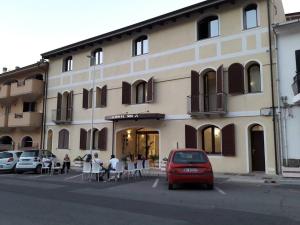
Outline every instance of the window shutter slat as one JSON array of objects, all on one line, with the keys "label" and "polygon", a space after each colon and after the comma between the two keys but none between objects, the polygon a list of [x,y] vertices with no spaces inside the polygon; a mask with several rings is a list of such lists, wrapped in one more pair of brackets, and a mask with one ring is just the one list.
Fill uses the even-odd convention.
[{"label": "window shutter slat", "polygon": [[185,142],[186,148],[197,148],[197,130],[193,127],[189,125],[185,125]]},{"label": "window shutter slat", "polygon": [[192,70],[191,73],[191,112],[199,112],[200,108],[199,99],[199,82],[200,76],[198,72]]},{"label": "window shutter slat", "polygon": [[104,128],[99,132],[98,143],[98,148],[101,150],[106,150],[107,146],[107,129],[106,127]]},{"label": "window shutter slat", "polygon": [[106,85],[102,87],[101,94],[101,107],[106,107],[107,105],[107,86]]},{"label": "window shutter slat", "polygon": [[87,131],[81,128],[80,131],[80,149],[82,150],[86,150],[87,142]]},{"label": "window shutter slat", "polygon": [[232,94],[244,94],[245,90],[244,89],[244,66],[238,63],[233,63],[235,64],[230,65],[228,69],[228,77],[229,93]]},{"label": "window shutter slat", "polygon": [[154,81],[152,76],[148,81],[147,84],[147,102],[149,103],[154,101]]},{"label": "window shutter slat", "polygon": [[235,146],[235,128],[234,124],[230,124],[226,126],[222,129],[222,155],[225,156],[234,156],[236,155]]},{"label": "window shutter slat", "polygon": [[217,110],[222,111],[224,111],[224,103],[225,105],[224,98],[224,72],[223,65],[221,65],[217,70],[216,84],[217,94],[217,100],[216,102],[217,106]]},{"label": "window shutter slat", "polygon": [[56,120],[59,121],[61,120],[62,110],[61,111],[62,101],[62,95],[63,94],[59,93],[57,95],[57,107],[56,116]]},{"label": "window shutter slat", "polygon": [[67,119],[68,121],[72,121],[73,113],[73,91],[71,91],[68,96],[68,100],[67,115]]},{"label": "window shutter slat", "polygon": [[122,104],[131,104],[131,84],[130,84],[127,82],[122,82]]},{"label": "window shutter slat", "polygon": [[87,89],[83,89],[83,93],[82,104],[82,108],[87,109],[88,107],[88,101],[89,91]]}]

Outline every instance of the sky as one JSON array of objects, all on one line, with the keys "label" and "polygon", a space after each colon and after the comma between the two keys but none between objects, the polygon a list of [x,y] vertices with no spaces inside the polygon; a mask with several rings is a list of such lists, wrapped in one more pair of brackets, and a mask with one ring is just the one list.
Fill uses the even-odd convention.
[{"label": "sky", "polygon": [[[129,25],[184,7],[200,2],[202,0],[0,0],[0,74],[2,71],[2,67],[6,67],[11,70],[18,66],[22,67],[36,62],[41,58],[40,54],[51,50],[123,27]],[[300,0],[283,0],[285,13],[300,11]]]}]

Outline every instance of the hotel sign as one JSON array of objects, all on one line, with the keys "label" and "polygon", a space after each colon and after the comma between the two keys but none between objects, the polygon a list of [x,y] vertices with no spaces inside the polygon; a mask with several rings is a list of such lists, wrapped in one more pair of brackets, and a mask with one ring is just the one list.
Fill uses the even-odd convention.
[{"label": "hotel sign", "polygon": [[112,121],[127,120],[144,120],[148,119],[149,120],[153,119],[160,120],[158,119],[163,119],[165,118],[165,114],[155,113],[141,113],[139,114],[121,114],[106,116],[105,119],[108,120]]}]

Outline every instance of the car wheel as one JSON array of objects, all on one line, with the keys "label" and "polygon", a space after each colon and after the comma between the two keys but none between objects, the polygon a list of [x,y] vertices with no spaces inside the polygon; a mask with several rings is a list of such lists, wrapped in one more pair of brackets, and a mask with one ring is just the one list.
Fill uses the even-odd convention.
[{"label": "car wheel", "polygon": [[171,190],[175,189],[174,188],[173,184],[169,183],[168,185],[168,189]]},{"label": "car wheel", "polygon": [[214,184],[213,183],[211,184],[207,184],[207,189],[209,190],[213,190],[214,188]]},{"label": "car wheel", "polygon": [[39,164],[36,168],[35,172],[38,174],[40,174],[42,169],[42,166],[40,165]]}]

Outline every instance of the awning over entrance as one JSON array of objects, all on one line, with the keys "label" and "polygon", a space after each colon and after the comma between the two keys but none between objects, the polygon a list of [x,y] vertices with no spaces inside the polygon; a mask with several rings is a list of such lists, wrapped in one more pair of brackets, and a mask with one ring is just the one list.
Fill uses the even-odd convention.
[{"label": "awning over entrance", "polygon": [[106,120],[114,121],[116,122],[122,120],[154,120],[154,119],[158,120],[163,119],[165,118],[165,114],[155,113],[141,113],[139,114],[122,114],[106,116],[105,119]]}]

